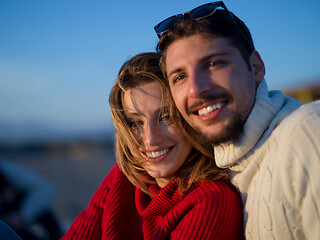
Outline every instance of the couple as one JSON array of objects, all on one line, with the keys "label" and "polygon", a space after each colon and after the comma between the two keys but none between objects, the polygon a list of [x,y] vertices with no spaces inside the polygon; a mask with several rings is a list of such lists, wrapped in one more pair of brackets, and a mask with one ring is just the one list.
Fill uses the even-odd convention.
[{"label": "couple", "polygon": [[[269,91],[264,77],[265,73],[264,63],[254,46],[250,32],[242,21],[227,9],[223,2],[215,2],[200,6],[187,13],[173,16],[164,20],[155,27],[159,40],[157,47],[158,53],[146,53],[135,56],[122,66],[109,98],[113,119],[117,131],[116,148],[117,164],[104,180],[90,202],[88,208],[79,214],[63,239],[275,239],[320,239],[320,179],[318,175],[320,168],[320,102],[315,102],[301,106],[295,99],[286,97],[279,91]],[[227,168],[228,178],[224,175]]]}]

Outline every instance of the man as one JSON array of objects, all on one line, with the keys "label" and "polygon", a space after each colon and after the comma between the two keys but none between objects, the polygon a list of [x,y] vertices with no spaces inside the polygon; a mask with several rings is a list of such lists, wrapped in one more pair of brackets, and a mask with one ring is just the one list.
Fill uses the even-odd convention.
[{"label": "man", "polygon": [[[162,67],[167,77],[173,100],[182,116],[203,138],[214,145],[216,162],[219,167],[228,168],[232,183],[240,190],[244,204],[246,239],[320,239],[320,161],[320,103],[316,102],[302,106],[294,99],[286,97],[279,91],[268,91],[267,83],[264,79],[265,71],[264,64],[259,54],[255,49],[250,32],[242,21],[227,10],[222,1],[203,5],[187,13],[171,17],[158,24],[155,29],[160,39],[157,48],[162,55]],[[179,120],[176,125],[183,126]],[[188,138],[189,131],[184,131]]]}]

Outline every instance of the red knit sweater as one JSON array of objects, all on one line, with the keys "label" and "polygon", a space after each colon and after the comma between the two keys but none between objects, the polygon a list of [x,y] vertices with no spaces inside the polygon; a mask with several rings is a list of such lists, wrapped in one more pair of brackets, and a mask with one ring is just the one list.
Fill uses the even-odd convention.
[{"label": "red knit sweater", "polygon": [[115,166],[102,183],[90,201],[88,208],[79,214],[67,232],[62,239],[82,239],[86,240],[99,239],[113,239],[117,240],[126,239],[174,239],[193,240],[197,239],[201,240],[210,239],[243,239],[242,203],[238,195],[226,182],[222,180],[206,183],[200,183],[194,184],[187,194],[181,197],[176,186],[176,181],[172,182],[159,191],[155,186],[151,186],[149,190],[158,195],[153,198],[142,192],[139,188],[135,188],[121,172],[116,164]]}]

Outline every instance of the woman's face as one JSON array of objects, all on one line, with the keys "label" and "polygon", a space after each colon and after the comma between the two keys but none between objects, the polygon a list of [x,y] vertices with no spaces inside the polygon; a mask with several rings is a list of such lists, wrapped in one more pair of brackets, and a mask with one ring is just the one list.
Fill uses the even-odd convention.
[{"label": "woman's face", "polygon": [[140,155],[135,157],[140,157],[146,160],[143,166],[150,176],[155,177],[157,184],[161,187],[167,185],[176,172],[182,165],[191,151],[192,147],[183,136],[182,137],[169,121],[167,113],[161,113],[161,105],[162,93],[160,84],[156,82],[152,82],[130,89],[124,93],[123,103],[127,119],[137,141]]}]

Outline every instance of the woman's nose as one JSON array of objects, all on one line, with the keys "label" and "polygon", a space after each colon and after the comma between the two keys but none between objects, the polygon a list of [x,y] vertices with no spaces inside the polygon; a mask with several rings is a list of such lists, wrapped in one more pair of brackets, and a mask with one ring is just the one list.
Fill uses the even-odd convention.
[{"label": "woman's nose", "polygon": [[156,124],[147,124],[149,125],[145,126],[143,133],[143,140],[145,145],[152,146],[157,144],[161,142],[162,140],[162,136],[160,126],[159,126]]}]

